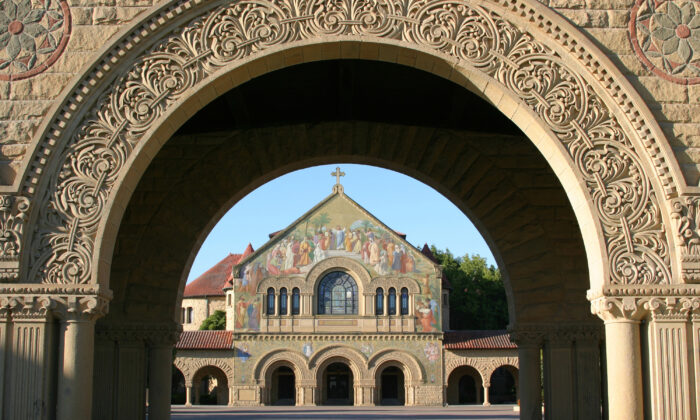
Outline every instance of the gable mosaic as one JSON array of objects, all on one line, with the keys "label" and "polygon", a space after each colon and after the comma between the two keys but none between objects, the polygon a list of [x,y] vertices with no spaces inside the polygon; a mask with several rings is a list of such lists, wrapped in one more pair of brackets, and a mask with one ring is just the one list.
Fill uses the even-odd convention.
[{"label": "gable mosaic", "polygon": [[385,278],[409,278],[418,285],[418,293],[414,298],[414,308],[420,321],[416,326],[417,331],[432,332],[440,330],[440,284],[435,265],[413,247],[377,220],[344,194],[336,192],[271,240],[259,250],[234,268],[235,328],[244,331],[259,331],[261,312],[265,290],[261,290],[261,283],[265,282],[265,286],[286,287],[291,294],[293,285],[304,284],[302,293],[316,293],[318,279],[307,276],[317,264],[330,258],[346,258],[359,262],[373,280],[364,293],[371,292],[381,285]]}]

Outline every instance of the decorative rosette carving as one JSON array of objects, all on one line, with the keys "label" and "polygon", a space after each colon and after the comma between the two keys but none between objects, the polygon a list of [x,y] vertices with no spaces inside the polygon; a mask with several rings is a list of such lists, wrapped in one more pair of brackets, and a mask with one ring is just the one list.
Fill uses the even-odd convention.
[{"label": "decorative rosette carving", "polygon": [[38,227],[32,241],[30,281],[53,283],[87,283],[91,281],[91,265],[97,226],[104,213],[117,177],[125,169],[126,161],[141,138],[185,92],[196,88],[202,80],[229,63],[251,57],[267,48],[299,41],[339,36],[363,40],[372,35],[450,55],[490,77],[517,95],[525,106],[530,107],[562,142],[583,178],[597,210],[609,257],[609,284],[670,284],[668,243],[662,224],[661,208],[637,153],[617,120],[587,80],[550,48],[490,8],[490,4],[453,0],[338,0],[334,1],[290,0],[279,1],[247,0],[222,5],[184,23],[177,31],[164,33],[161,40],[136,60],[128,73],[114,81],[98,100],[92,112],[84,116],[78,131],[56,155],[63,162],[62,171],[50,175],[48,192],[40,197]]},{"label": "decorative rosette carving", "polygon": [[654,73],[664,79],[679,84],[696,84],[700,82],[700,3],[696,0],[638,0],[630,13],[629,36],[634,49],[639,59]]},{"label": "decorative rosette carving", "polygon": [[0,0],[0,80],[21,80],[43,72],[59,58],[68,42],[71,27],[70,10],[66,0]]}]

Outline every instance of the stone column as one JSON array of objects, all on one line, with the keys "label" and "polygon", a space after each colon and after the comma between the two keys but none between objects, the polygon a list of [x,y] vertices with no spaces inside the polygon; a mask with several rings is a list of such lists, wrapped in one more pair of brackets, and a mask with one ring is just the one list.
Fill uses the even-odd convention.
[{"label": "stone column", "polygon": [[536,331],[520,330],[516,330],[511,333],[511,338],[518,346],[519,368],[519,373],[518,378],[520,394],[520,418],[523,420],[542,420],[541,377],[541,349],[543,338],[542,334]]},{"label": "stone column", "polygon": [[165,420],[170,419],[170,409],[171,405],[173,352],[174,339],[178,336],[174,333],[168,335],[154,336],[149,339],[148,370],[148,378],[149,420]]},{"label": "stone column", "polygon": [[609,419],[643,419],[643,414],[642,366],[640,340],[640,323],[639,318],[642,314],[638,301],[634,298],[601,297],[591,300],[592,312],[604,320],[605,326],[606,357],[608,389]]},{"label": "stone column", "polygon": [[693,365],[692,354],[692,345],[688,341],[688,333],[691,305],[691,300],[685,298],[668,297],[664,298],[652,298],[646,303],[651,315],[649,326],[650,373],[651,403],[652,418],[675,419],[688,419],[693,417],[693,402],[691,396],[695,393],[697,401],[697,390],[693,391],[691,369]]},{"label": "stone column", "polygon": [[6,333],[5,382],[2,411],[0,415],[4,419],[47,419],[52,417],[55,402],[52,391],[52,383],[55,377],[56,366],[53,362],[56,347],[54,329],[51,324],[52,316],[49,309],[56,304],[52,299],[44,296],[25,296],[11,299],[7,302],[10,312],[10,324]]},{"label": "stone column", "polygon": [[94,317],[80,313],[70,312],[61,322],[61,355],[57,395],[57,420],[91,419],[93,380],[95,329],[95,322]]},{"label": "stone column", "polygon": [[0,418],[3,418],[2,409],[4,405],[3,403],[5,376],[5,367],[7,355],[9,354],[9,345],[11,336],[8,332],[11,327],[10,318],[9,300],[4,298],[0,299]]},{"label": "stone column", "polygon": [[228,391],[228,406],[230,407],[234,406],[234,401],[235,389],[233,385],[231,384],[229,384]]},{"label": "stone column", "polygon": [[192,406],[192,402],[193,384],[190,382],[186,382],[186,400],[185,405],[186,407],[190,407]]},{"label": "stone column", "polygon": [[[692,347],[694,372],[693,376],[696,390],[700,389],[700,299],[693,299],[692,328],[692,337],[693,343]],[[695,404],[695,418],[700,420],[700,396],[696,395]]]},{"label": "stone column", "polygon": [[489,393],[490,383],[487,382],[483,384],[483,395],[484,397],[483,406],[489,406],[491,405],[489,401]]},{"label": "stone column", "polygon": [[545,413],[545,419],[576,419],[575,415],[577,402],[574,397],[574,384],[576,380],[576,373],[573,366],[574,355],[573,350],[573,333],[564,328],[548,332],[543,351]]}]

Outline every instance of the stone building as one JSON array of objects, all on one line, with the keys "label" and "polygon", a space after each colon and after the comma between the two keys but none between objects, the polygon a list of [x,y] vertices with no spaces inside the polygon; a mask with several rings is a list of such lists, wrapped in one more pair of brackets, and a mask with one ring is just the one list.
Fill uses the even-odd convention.
[{"label": "stone building", "polygon": [[[342,185],[336,184],[333,193],[285,229],[271,235],[271,240],[255,252],[250,245],[242,255],[230,255],[186,286],[182,305],[184,332],[176,346],[175,364],[183,375],[187,404],[200,402],[200,395],[215,395],[217,403],[235,405],[284,404],[309,405],[335,404],[354,405],[441,405],[445,403],[489,403],[491,376],[504,379],[498,386],[497,397],[514,404],[518,362],[516,346],[500,331],[443,332],[449,328],[449,286],[427,245],[420,251],[407,242],[404,235],[393,231],[344,194]],[[213,308],[226,310],[226,331],[193,331]]]},{"label": "stone building", "polygon": [[[543,398],[548,418],[586,419],[607,416],[616,419],[700,419],[700,170],[700,88],[697,16],[700,4],[685,0],[347,0],[325,1],[289,0],[108,0],[0,1],[0,359],[0,406],[8,419],[144,419],[147,395],[151,419],[169,418],[172,349],[177,340],[186,275],[200,243],[224,212],[257,186],[293,170],[326,163],[347,162],[377,165],[409,175],[437,189],[475,222],[503,271],[509,306],[511,337],[518,344],[521,418],[538,418]],[[607,368],[603,383],[597,366]]]}]

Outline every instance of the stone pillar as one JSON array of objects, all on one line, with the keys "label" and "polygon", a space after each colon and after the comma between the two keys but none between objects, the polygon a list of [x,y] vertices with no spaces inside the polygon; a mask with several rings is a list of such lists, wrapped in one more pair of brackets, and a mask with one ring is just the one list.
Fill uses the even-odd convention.
[{"label": "stone pillar", "polygon": [[170,419],[170,414],[172,385],[173,343],[168,340],[154,340],[150,342],[148,358],[148,374],[149,420],[166,420]]},{"label": "stone pillar", "polygon": [[542,334],[536,331],[520,330],[516,330],[511,333],[511,339],[518,345],[519,371],[518,379],[520,394],[520,419],[525,420],[542,420],[541,377],[541,349],[543,338]]},{"label": "stone pillar", "polygon": [[233,385],[231,384],[229,384],[228,391],[228,404],[226,404],[230,407],[234,406],[234,401],[235,389]]},{"label": "stone pillar", "polygon": [[[693,376],[696,390],[699,390],[700,388],[700,299],[696,299],[693,301],[692,326],[692,347],[694,372]],[[695,418],[700,420],[700,396],[698,396],[696,391],[695,399]]]},{"label": "stone pillar", "polygon": [[50,309],[56,302],[46,296],[24,296],[6,300],[11,324],[7,324],[6,341],[4,391],[1,417],[5,419],[28,420],[52,418],[55,405],[52,389],[56,366],[53,362],[56,347],[54,331]]},{"label": "stone pillar", "polygon": [[688,334],[691,300],[669,297],[652,299],[645,304],[651,312],[651,320],[649,324],[650,378],[652,418],[675,419],[689,419],[693,417],[692,398],[693,392],[697,396],[697,390],[693,391],[691,369],[693,365],[692,354],[692,345],[688,341]]},{"label": "stone pillar", "polygon": [[637,299],[631,298],[598,297],[592,300],[592,312],[604,320],[605,330],[608,402],[609,419],[642,419],[644,415],[643,408],[642,370],[640,339],[640,319],[642,312]]},{"label": "stone pillar", "polygon": [[545,419],[575,419],[577,402],[574,397],[574,384],[576,380],[576,373],[573,366],[574,357],[572,335],[570,331],[563,329],[548,332],[543,351],[544,385]]},{"label": "stone pillar", "polygon": [[489,399],[489,393],[490,383],[487,382],[483,384],[483,395],[484,397],[483,406],[489,406],[491,405]]},{"label": "stone pillar", "polygon": [[7,299],[0,299],[0,419],[3,418],[2,407],[4,406],[3,402],[5,377],[6,376],[5,371],[6,359],[9,353],[11,335],[9,332],[11,328],[9,302]]},{"label": "stone pillar", "polygon": [[186,407],[190,407],[192,406],[192,402],[193,384],[190,382],[186,382],[186,398],[185,405]]},{"label": "stone pillar", "polygon": [[61,350],[57,397],[57,420],[91,419],[93,381],[94,352],[95,334],[95,321],[92,316],[79,313],[69,312],[61,322]]}]

